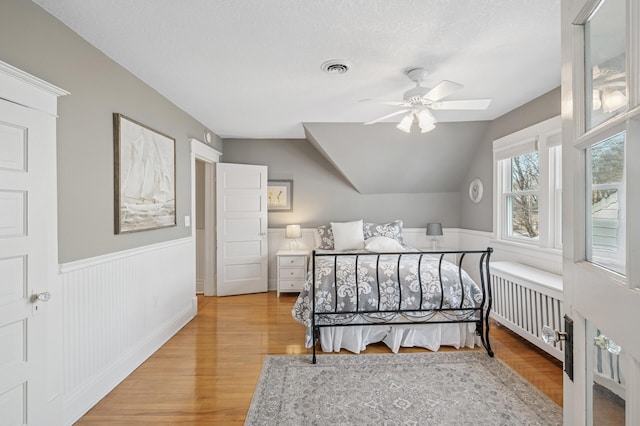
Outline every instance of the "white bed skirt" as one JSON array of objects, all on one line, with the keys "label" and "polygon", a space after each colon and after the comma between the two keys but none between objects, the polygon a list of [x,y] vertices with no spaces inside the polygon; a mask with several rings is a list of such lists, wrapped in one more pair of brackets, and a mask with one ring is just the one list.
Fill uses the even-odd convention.
[{"label": "white bed skirt", "polygon": [[[383,325],[354,326],[340,327],[320,327],[320,336],[321,348],[323,352],[339,352],[342,348],[354,353],[365,350],[368,344],[383,342],[396,354],[401,347],[422,347],[436,352],[442,346],[451,346],[455,348],[481,346],[480,337],[475,335],[475,323],[447,323],[445,324],[398,325],[387,324]],[[311,328],[307,328],[306,339],[306,348],[313,347]]]}]

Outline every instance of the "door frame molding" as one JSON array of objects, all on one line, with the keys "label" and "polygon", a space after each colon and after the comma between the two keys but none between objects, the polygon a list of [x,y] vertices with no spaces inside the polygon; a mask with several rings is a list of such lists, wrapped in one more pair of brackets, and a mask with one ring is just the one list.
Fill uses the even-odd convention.
[{"label": "door frame molding", "polygon": [[204,204],[205,208],[205,229],[204,256],[205,260],[204,271],[204,296],[216,296],[216,290],[215,275],[216,267],[216,239],[215,235],[216,221],[216,208],[215,204],[216,200],[215,192],[216,188],[215,177],[216,173],[214,168],[222,153],[207,145],[203,142],[194,138],[190,138],[191,152],[191,209],[193,217],[192,224],[192,235],[194,242],[194,250],[196,250],[195,240],[196,236],[196,159],[205,163],[205,186],[204,190],[205,196]]}]

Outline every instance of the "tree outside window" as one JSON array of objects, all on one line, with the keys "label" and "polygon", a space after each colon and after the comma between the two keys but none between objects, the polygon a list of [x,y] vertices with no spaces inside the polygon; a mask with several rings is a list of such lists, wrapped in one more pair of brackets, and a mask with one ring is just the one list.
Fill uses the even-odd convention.
[{"label": "tree outside window", "polygon": [[518,237],[533,239],[538,237],[539,233],[539,220],[538,201],[539,179],[540,170],[539,157],[538,152],[533,152],[510,158],[510,186],[509,191],[505,193],[508,210],[508,235]]}]

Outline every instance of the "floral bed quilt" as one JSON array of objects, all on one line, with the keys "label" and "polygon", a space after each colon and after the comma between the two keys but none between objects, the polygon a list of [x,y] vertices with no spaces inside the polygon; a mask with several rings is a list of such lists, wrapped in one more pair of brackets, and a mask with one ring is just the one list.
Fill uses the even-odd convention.
[{"label": "floral bed quilt", "polygon": [[[316,293],[316,313],[332,313],[336,315],[323,315],[316,318],[316,325],[365,324],[400,321],[423,322],[437,314],[444,315],[445,320],[480,320],[480,311],[464,311],[464,309],[479,308],[483,300],[482,290],[463,269],[444,259],[440,267],[440,256],[416,253],[380,254],[362,251],[315,257]],[[302,290],[292,310],[293,317],[307,327],[311,326],[312,301],[311,297],[312,273],[310,261],[310,267]],[[332,252],[317,251],[326,255]],[[427,312],[415,312],[423,309]]]}]

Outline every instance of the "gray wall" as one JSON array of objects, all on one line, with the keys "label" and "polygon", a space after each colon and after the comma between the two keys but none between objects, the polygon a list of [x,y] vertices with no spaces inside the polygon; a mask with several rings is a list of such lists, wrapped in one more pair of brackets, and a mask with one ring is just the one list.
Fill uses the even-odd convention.
[{"label": "gray wall", "polygon": [[[399,218],[404,220],[406,227],[424,227],[429,222],[442,222],[445,227],[454,227],[491,232],[493,227],[493,163],[492,144],[494,140],[560,114],[560,88],[557,88],[506,114],[489,123],[475,145],[473,160],[463,172],[465,176],[458,192],[437,192],[406,194],[360,194],[351,184],[307,139],[295,140],[251,139],[225,139],[222,161],[234,163],[268,165],[270,179],[294,179],[294,211],[290,213],[269,213],[269,227],[282,227],[287,224],[296,223],[309,227],[336,221],[362,219],[378,222],[384,222]],[[477,205],[468,198],[468,186],[475,177],[480,177],[484,185],[484,197]]]},{"label": "gray wall", "polygon": [[[61,263],[179,238],[191,235],[191,229],[184,227],[184,216],[191,214],[190,150],[188,140],[191,136],[202,140],[204,126],[95,48],[32,2],[21,0],[1,0],[0,5],[0,59],[72,93],[59,101],[58,138],[58,203],[59,259]],[[114,112],[122,113],[176,139],[176,181],[178,226],[164,229],[114,236],[113,133],[112,116]],[[215,137],[214,148],[221,150],[223,141]]]},{"label": "gray wall", "polygon": [[[495,140],[560,114],[560,89],[559,87],[492,121],[482,141],[478,145],[474,160],[460,189],[461,201],[460,228],[493,232],[493,157],[492,144]],[[480,203],[476,204],[471,201],[468,195],[468,187],[472,180],[477,177],[482,180],[484,188],[484,194]]]},{"label": "gray wall", "polygon": [[397,130],[396,123],[379,123],[365,126],[360,123],[304,123],[307,138],[347,179],[361,194],[458,192],[467,171],[474,160],[474,153],[490,123],[486,121],[440,123],[430,132],[422,133],[416,128],[409,134]]},{"label": "gray wall", "polygon": [[269,179],[294,179],[293,212],[269,213],[269,227],[283,227],[287,224],[297,223],[305,227],[312,227],[334,221],[345,221],[362,219],[374,222],[385,222],[402,218],[406,227],[425,227],[428,222],[440,222],[446,227],[458,227],[460,223],[460,196],[458,192],[406,194],[360,194],[353,187],[320,152],[305,139],[293,140],[253,139],[225,139],[222,161],[229,163],[254,164],[267,165],[269,169]]}]

